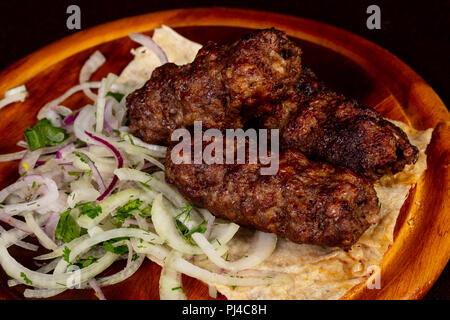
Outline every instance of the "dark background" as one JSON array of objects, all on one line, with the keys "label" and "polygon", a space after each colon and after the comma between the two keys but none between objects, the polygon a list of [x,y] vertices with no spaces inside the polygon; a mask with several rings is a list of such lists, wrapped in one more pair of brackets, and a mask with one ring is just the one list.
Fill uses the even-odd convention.
[{"label": "dark background", "polygon": [[[447,106],[449,102],[450,42],[449,36],[450,24],[450,0],[440,1],[413,1],[397,0],[393,1],[363,0],[358,1],[308,0],[299,1],[275,0],[236,1],[148,0],[139,1],[125,0],[92,0],[88,1],[64,0],[36,0],[8,1],[1,0],[0,5],[0,70],[28,54],[56,40],[76,32],[66,29],[66,9],[71,4],[78,4],[81,9],[81,25],[83,29],[124,17],[150,12],[175,8],[217,6],[229,6],[258,9],[294,15],[327,23],[345,29],[362,36],[386,48],[408,64],[431,85]],[[450,299],[450,269],[448,265],[442,275],[427,295],[426,299]],[[381,7],[381,30],[368,30],[366,26],[366,8],[373,3]]]}]

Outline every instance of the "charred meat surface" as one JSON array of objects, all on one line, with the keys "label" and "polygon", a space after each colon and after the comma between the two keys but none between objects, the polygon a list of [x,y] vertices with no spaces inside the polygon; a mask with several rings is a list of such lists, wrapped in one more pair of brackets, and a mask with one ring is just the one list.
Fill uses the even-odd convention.
[{"label": "charred meat surface", "polygon": [[371,183],[345,168],[332,166],[324,163],[309,161],[300,151],[293,149],[284,151],[280,154],[279,169],[276,175],[260,175],[260,164],[173,164],[170,154],[173,149],[169,148],[166,159],[166,180],[177,188],[189,202],[197,206],[207,208],[215,215],[242,225],[273,233],[296,242],[330,246],[348,247],[355,243],[365,230],[372,224],[378,221],[379,208],[376,193]]},{"label": "charred meat surface", "polygon": [[271,107],[290,97],[301,74],[300,48],[290,41],[283,32],[272,29],[254,31],[242,39],[230,45],[218,45],[210,42],[200,50],[193,63],[181,66],[169,63],[155,69],[150,80],[142,87],[128,96],[127,101],[131,132],[143,138],[146,142],[166,145],[170,143],[171,133],[177,128],[193,126],[195,120],[201,120],[204,128],[216,128],[221,130],[229,128],[241,128],[247,119],[258,117],[263,110],[271,112]]},{"label": "charred meat surface", "polygon": [[[354,100],[350,100],[328,88],[309,70],[305,67],[297,88],[295,99],[298,103],[297,114],[282,130],[282,144],[288,147],[297,148],[309,157],[348,168],[361,175],[372,180],[376,180],[386,173],[395,173],[403,170],[404,165],[417,162],[418,149],[410,143],[405,133],[399,128],[385,119],[375,110],[361,105]],[[275,113],[271,118],[263,119],[265,126],[271,127],[281,124]],[[282,104],[279,108],[285,108]]]},{"label": "charred meat surface", "polygon": [[385,119],[376,111],[338,94],[323,84],[309,69],[301,67],[301,49],[286,37],[283,32],[273,29],[257,30],[231,45],[208,44],[200,50],[194,62],[183,66],[168,63],[156,69],[151,78],[143,87],[129,95],[127,99],[131,131],[149,143],[169,145],[171,133],[177,128],[193,126],[195,120],[202,121],[203,128],[230,129],[242,128],[247,121],[258,119],[264,128],[280,128],[282,135],[282,145],[298,149],[312,159],[346,167],[374,181],[386,173],[395,173],[417,160],[418,150],[411,144],[403,131]]}]

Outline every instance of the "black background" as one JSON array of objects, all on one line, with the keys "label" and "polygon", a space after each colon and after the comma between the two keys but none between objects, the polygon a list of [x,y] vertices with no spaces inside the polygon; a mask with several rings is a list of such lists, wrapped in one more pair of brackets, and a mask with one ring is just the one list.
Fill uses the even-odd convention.
[{"label": "black background", "polygon": [[[386,48],[408,64],[431,85],[447,106],[449,106],[449,85],[450,61],[449,57],[450,47],[449,31],[450,27],[450,0],[440,1],[413,1],[397,0],[385,1],[371,0],[351,1],[313,0],[293,1],[281,0],[237,1],[145,0],[141,1],[121,0],[92,0],[88,1],[64,0],[34,0],[10,1],[0,0],[0,70],[37,49],[75,32],[66,28],[66,9],[71,4],[80,5],[82,29],[124,17],[150,12],[176,8],[218,6],[225,6],[250,8],[289,14],[320,21],[340,27],[362,36]],[[448,265],[440,278],[425,298],[430,299],[450,299],[450,269]],[[366,8],[373,3],[381,7],[382,30],[368,30],[366,26]]]}]

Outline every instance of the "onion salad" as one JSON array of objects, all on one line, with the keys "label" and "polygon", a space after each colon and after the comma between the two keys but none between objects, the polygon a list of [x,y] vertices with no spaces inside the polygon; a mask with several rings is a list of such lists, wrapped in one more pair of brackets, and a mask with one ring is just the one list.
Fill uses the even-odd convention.
[{"label": "onion salad", "polygon": [[[271,234],[255,231],[248,253],[244,258],[229,259],[231,241],[239,229],[238,225],[214,217],[207,209],[193,207],[175,188],[165,182],[163,160],[166,155],[166,147],[146,143],[129,132],[125,100],[133,88],[125,86],[120,76],[110,74],[99,81],[90,81],[91,76],[108,61],[100,52],[96,50],[82,68],[79,77],[80,83],[70,88],[60,97],[45,104],[38,113],[38,121],[33,127],[29,126],[24,134],[26,142],[17,143],[24,150],[0,156],[0,161],[19,160],[18,173],[20,177],[16,182],[0,191],[0,234],[0,264],[10,278],[8,286],[25,285],[24,296],[30,298],[49,298],[67,290],[92,289],[100,300],[107,299],[101,288],[125,281],[135,273],[148,258],[162,267],[159,285],[161,299],[186,299],[181,278],[182,273],[207,283],[211,297],[217,297],[216,285],[239,286],[273,285],[278,279],[265,275],[241,276],[271,255],[277,243],[277,237]],[[168,62],[163,46],[144,34],[131,34],[130,38],[147,47],[159,60],[161,64]],[[34,258],[38,269],[32,271],[16,260],[8,250],[12,245],[34,252],[42,248]],[[6,91],[4,99],[0,100],[0,108],[12,102],[23,101],[28,94],[25,85]],[[71,109],[64,105],[65,99],[80,91],[91,99],[92,103]],[[124,269],[112,275],[105,276],[101,274],[119,259],[127,261]],[[213,267],[202,267],[195,263],[194,256],[210,261]]]}]

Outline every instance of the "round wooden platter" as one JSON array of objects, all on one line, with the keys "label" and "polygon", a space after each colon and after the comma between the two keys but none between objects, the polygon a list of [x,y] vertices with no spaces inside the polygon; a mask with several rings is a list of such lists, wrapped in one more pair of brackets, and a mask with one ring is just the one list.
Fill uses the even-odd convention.
[{"label": "round wooden platter", "polygon": [[[0,111],[1,154],[20,150],[14,145],[23,138],[25,126],[35,124],[38,109],[77,83],[80,68],[91,53],[98,49],[107,57],[107,63],[94,75],[93,80],[97,80],[112,72],[118,74],[131,59],[130,48],[138,46],[126,37],[131,32],[144,32],[151,34],[153,29],[163,24],[173,27],[184,36],[203,44],[209,40],[221,42],[235,40],[252,29],[274,27],[284,31],[300,44],[304,52],[303,63],[311,68],[331,86],[347,95],[375,108],[388,118],[403,121],[417,129],[436,128],[427,151],[428,159],[428,168],[421,180],[411,192],[401,211],[395,230],[395,242],[386,254],[381,264],[381,290],[368,290],[365,285],[358,285],[345,295],[343,299],[421,299],[437,278],[450,258],[450,168],[450,115],[442,101],[420,76],[389,52],[358,36],[331,26],[301,18],[259,11],[225,8],[200,8],[164,11],[123,19],[80,32],[56,42],[24,58],[0,73],[0,97],[8,89],[25,83],[31,93],[25,102],[9,105]],[[110,299],[159,299],[158,286],[160,267],[147,260],[137,273],[122,283],[105,288],[105,295]],[[189,299],[209,299],[207,287],[198,281],[184,276],[183,281]],[[18,179],[17,169],[18,161],[0,164],[0,189]],[[22,299],[23,286],[8,288],[6,273],[0,271],[0,299]],[[59,299],[96,299],[92,290],[70,290],[54,298]],[[32,254],[12,247],[10,252],[27,266],[33,267]],[[80,93],[64,102],[71,108],[79,107],[90,101]],[[124,264],[113,265],[114,272],[120,269]]]}]

